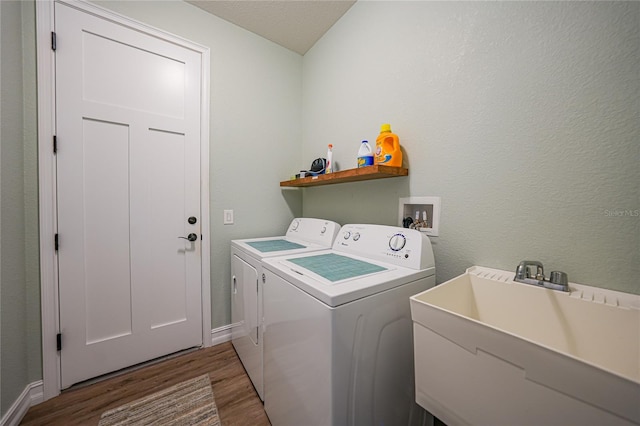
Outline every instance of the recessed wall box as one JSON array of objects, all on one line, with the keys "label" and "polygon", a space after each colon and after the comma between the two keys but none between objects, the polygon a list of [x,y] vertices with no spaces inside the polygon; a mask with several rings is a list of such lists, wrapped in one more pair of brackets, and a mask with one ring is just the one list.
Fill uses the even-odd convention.
[{"label": "recessed wall box", "polygon": [[399,199],[399,212],[398,225],[403,226],[404,219],[411,218],[412,222],[412,226],[429,236],[439,236],[439,226],[441,207],[441,197],[408,197]]}]

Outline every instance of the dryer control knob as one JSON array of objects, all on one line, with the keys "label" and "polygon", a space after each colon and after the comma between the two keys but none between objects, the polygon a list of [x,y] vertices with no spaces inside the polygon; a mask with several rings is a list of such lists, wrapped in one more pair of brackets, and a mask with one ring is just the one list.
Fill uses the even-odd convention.
[{"label": "dryer control knob", "polygon": [[319,233],[323,234],[325,233],[327,228],[325,227],[327,226],[323,226],[321,229],[321,232]]},{"label": "dryer control knob", "polygon": [[405,247],[406,241],[406,237],[402,234],[396,234],[391,237],[389,241],[389,245],[390,249],[394,251],[398,251]]},{"label": "dryer control knob", "polygon": [[300,221],[296,220],[292,223],[291,228],[291,230],[295,231],[299,226],[299,222]]},{"label": "dryer control knob", "polygon": [[350,238],[351,234],[351,232],[350,231],[346,231],[344,234],[343,238],[345,239],[345,240]]},{"label": "dryer control knob", "polygon": [[353,240],[356,241],[358,241],[360,239],[360,235],[357,231],[353,236]]}]

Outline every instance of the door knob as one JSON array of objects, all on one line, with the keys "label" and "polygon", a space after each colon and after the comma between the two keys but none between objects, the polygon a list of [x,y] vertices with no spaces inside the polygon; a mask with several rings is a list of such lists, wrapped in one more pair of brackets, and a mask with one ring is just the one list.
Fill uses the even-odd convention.
[{"label": "door knob", "polygon": [[197,240],[198,238],[196,234],[194,233],[190,233],[187,237],[183,237],[181,236],[177,238],[185,239],[191,242],[193,242]]},{"label": "door knob", "polygon": [[193,216],[192,216],[188,218],[188,223],[191,224],[196,224],[197,222],[197,218]]}]

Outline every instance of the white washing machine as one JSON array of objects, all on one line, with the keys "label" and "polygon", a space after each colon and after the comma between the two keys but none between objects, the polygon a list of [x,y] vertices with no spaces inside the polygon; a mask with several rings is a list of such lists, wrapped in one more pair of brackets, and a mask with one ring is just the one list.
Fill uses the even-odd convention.
[{"label": "white washing machine", "polygon": [[231,265],[232,287],[231,295],[232,343],[250,378],[260,398],[264,401],[263,378],[263,295],[261,282],[258,278],[262,275],[261,260],[266,257],[297,253],[304,253],[326,249],[331,247],[340,229],[340,225],[332,221],[310,218],[295,218],[290,224],[285,236],[235,240],[231,241]]},{"label": "white washing machine", "polygon": [[433,418],[415,403],[414,387],[412,324],[409,297],[435,285],[435,264],[430,240],[419,231],[387,226],[350,224],[343,226],[331,250],[267,259],[263,261],[264,287],[264,353],[265,409],[273,426],[304,425],[408,425],[431,424]]}]

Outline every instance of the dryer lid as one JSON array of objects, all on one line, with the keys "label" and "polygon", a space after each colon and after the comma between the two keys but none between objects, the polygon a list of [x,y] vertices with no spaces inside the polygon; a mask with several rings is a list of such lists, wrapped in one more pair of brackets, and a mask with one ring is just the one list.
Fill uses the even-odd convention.
[{"label": "dryer lid", "polygon": [[246,244],[263,253],[278,251],[293,250],[305,248],[307,247],[303,245],[283,239],[272,239],[270,240],[258,241],[246,242]]}]

